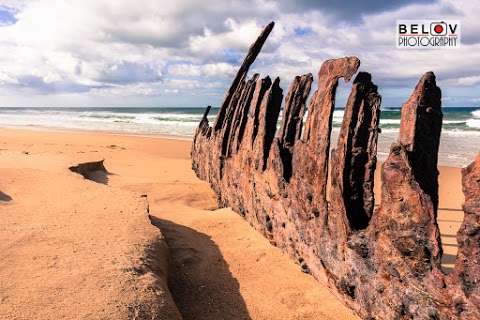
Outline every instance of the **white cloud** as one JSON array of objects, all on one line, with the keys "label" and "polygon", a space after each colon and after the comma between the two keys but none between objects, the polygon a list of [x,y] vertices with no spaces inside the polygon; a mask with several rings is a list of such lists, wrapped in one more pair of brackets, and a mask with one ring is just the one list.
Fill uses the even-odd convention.
[{"label": "white cloud", "polygon": [[480,75],[478,76],[473,76],[456,78],[446,82],[446,84],[456,85],[463,86],[470,86],[478,84],[480,84]]},{"label": "white cloud", "polygon": [[221,62],[219,63],[209,63],[201,65],[187,64],[175,64],[169,67],[168,70],[169,75],[173,76],[184,77],[198,77],[202,76],[209,77],[223,77],[221,76],[229,77],[233,76],[238,68],[228,63]]},{"label": "white cloud", "polygon": [[122,97],[129,96],[155,96],[160,95],[160,91],[156,88],[149,85],[141,84],[127,84],[122,86],[116,85],[103,88],[93,88],[90,93],[95,96],[106,96],[104,97],[113,96],[118,96]]}]

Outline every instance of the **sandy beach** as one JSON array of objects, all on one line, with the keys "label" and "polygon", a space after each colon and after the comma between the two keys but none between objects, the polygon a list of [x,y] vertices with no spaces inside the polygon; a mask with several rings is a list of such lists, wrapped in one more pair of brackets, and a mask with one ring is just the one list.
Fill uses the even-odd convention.
[{"label": "sandy beach", "polygon": [[[165,319],[177,317],[175,305],[185,319],[358,319],[326,287],[301,271],[297,265],[254,230],[239,216],[228,208],[216,209],[215,196],[207,184],[197,178],[191,169],[190,151],[191,141],[180,139],[85,132],[14,129],[1,129],[0,155],[0,213],[2,220],[0,231],[0,319],[126,319],[140,317],[145,307],[165,313]],[[456,252],[456,233],[463,217],[460,168],[440,167],[440,200],[438,221],[441,229],[444,253],[443,268],[447,272],[452,268]],[[108,173],[102,183],[85,179],[80,175],[68,170],[69,166],[104,159]],[[169,249],[170,263],[168,285],[171,295],[162,280],[167,270],[165,239]],[[376,191],[378,199],[380,188],[378,169]]]}]

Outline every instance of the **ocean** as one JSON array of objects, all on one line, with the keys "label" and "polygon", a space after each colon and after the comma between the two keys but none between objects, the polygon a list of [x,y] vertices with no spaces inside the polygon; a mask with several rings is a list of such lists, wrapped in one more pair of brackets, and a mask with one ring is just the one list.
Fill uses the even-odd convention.
[{"label": "ocean", "polygon": [[[1,107],[0,112],[0,127],[26,127],[88,130],[147,135],[169,135],[187,138],[191,137],[203,114],[205,108],[163,108],[159,107],[141,108],[117,107],[119,108],[99,107],[67,108],[58,107]],[[443,107],[444,118],[439,156],[439,164],[461,167],[469,164],[480,150],[480,108],[462,107]],[[400,121],[400,108],[384,108],[381,113],[380,126],[382,131],[379,137],[378,155],[380,159],[384,159],[388,153],[391,143],[397,139]],[[333,121],[333,139],[336,139],[343,116],[343,110],[339,109],[334,112]],[[213,122],[218,109],[213,107],[208,118]]]}]

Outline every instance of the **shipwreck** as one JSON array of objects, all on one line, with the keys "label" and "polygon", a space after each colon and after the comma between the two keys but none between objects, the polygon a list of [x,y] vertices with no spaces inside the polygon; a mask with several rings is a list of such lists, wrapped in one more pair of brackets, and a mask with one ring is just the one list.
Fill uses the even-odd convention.
[{"label": "shipwreck", "polygon": [[[306,107],[313,80],[311,73],[295,77],[285,97],[278,78],[260,77],[257,73],[247,79],[247,73],[274,26],[272,21],[253,44],[227,92],[214,123],[209,125],[207,109],[196,131],[191,153],[193,169],[200,178],[209,182],[216,194],[221,207],[230,207],[245,219],[274,245],[280,248],[299,264],[302,270],[327,284],[338,297],[364,319],[480,319],[480,156],[463,170],[464,220],[457,235],[458,253],[453,271],[447,275],[441,268],[442,247],[437,223],[438,191],[437,159],[442,124],[441,91],[432,72],[424,74],[403,106],[398,140],[392,143],[389,155],[381,167],[382,193],[376,208],[373,192],[381,98],[369,72],[357,72],[361,61],[354,56],[324,61],[318,73],[318,87]],[[340,78],[353,81],[337,143],[331,153],[330,141],[336,89]],[[276,129],[283,100],[282,124]]]}]

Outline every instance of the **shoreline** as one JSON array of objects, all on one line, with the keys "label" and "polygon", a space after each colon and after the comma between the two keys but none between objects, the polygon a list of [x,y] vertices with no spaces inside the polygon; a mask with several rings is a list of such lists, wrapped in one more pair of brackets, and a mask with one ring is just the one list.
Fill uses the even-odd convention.
[{"label": "shoreline", "polygon": [[189,141],[193,141],[193,137],[188,136],[176,135],[172,134],[170,135],[166,134],[154,133],[150,134],[142,133],[137,133],[122,131],[99,130],[91,129],[65,128],[59,127],[53,127],[30,125],[32,126],[16,126],[12,125],[10,126],[0,125],[0,130],[20,130],[38,132],[66,133],[91,134],[101,134],[113,136],[125,136],[134,137],[155,138],[172,140]]},{"label": "shoreline", "polygon": [[[14,130],[36,132],[67,133],[75,133],[87,135],[92,134],[111,136],[120,136],[131,137],[148,138],[174,140],[193,142],[193,131],[192,136],[178,135],[174,134],[154,133],[149,134],[147,133],[138,133],[123,131],[101,130],[89,129],[67,128],[60,127],[40,126],[33,125],[29,126],[25,126],[21,125],[17,126],[13,125],[8,126],[4,125],[0,125],[0,130]],[[470,160],[461,166],[457,163],[446,164],[442,163],[440,156],[439,158],[439,168],[444,167],[457,168],[461,169],[465,167],[475,159],[473,155]],[[383,151],[377,150],[377,160],[382,163],[388,154],[388,151]],[[334,128],[332,131],[332,141],[336,141],[338,134]],[[448,136],[444,136],[445,140],[449,138]],[[452,162],[455,162],[455,157],[454,155]],[[332,149],[336,144],[332,143]],[[385,137],[380,136],[379,140]],[[395,141],[392,139],[391,144]]]}]

